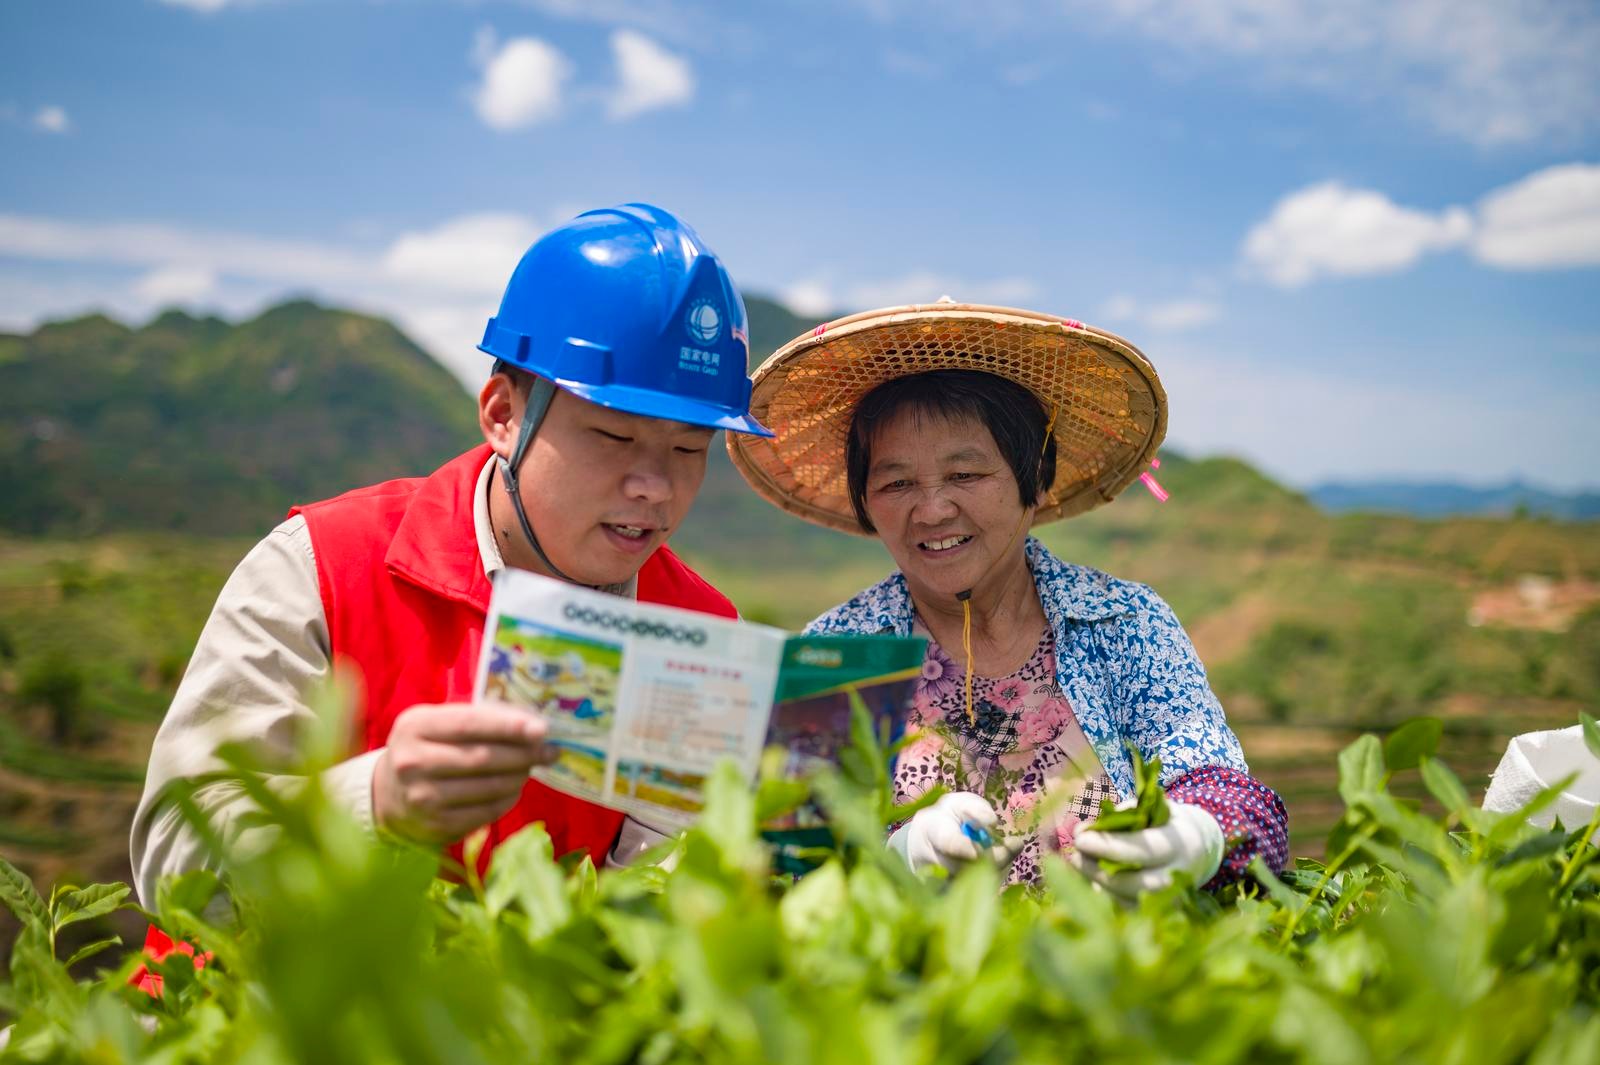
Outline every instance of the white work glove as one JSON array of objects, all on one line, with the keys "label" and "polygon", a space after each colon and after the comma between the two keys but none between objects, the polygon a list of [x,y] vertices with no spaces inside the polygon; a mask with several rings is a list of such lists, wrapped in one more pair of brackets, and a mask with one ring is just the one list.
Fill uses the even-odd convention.
[{"label": "white work glove", "polygon": [[[1224,835],[1215,817],[1199,806],[1169,800],[1170,820],[1163,826],[1132,832],[1096,832],[1092,822],[1077,830],[1069,862],[1089,879],[1117,895],[1132,899],[1142,892],[1157,891],[1171,884],[1175,872],[1188,872],[1197,887],[1213,878],[1220,866],[1225,846]],[[1132,865],[1135,869],[1109,873],[1100,867],[1098,859]]]},{"label": "white work glove", "polygon": [[[985,853],[1002,867],[1009,866],[1025,842],[1025,837],[1002,837],[999,828],[999,817],[987,801],[975,793],[957,792],[943,795],[930,806],[919,811],[889,838],[887,848],[900,855],[914,873],[936,865],[952,873]],[[983,846],[972,835],[991,839],[988,847]],[[972,834],[962,829],[964,824],[970,826]]]}]

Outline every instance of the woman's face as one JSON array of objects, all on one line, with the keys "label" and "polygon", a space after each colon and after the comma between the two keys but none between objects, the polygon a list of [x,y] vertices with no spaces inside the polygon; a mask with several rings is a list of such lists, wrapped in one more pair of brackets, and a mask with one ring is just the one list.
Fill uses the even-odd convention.
[{"label": "woman's face", "polygon": [[1016,478],[983,423],[970,418],[949,418],[904,407],[879,427],[870,443],[871,460],[866,479],[865,507],[878,534],[916,594],[953,597],[1001,571],[1004,559],[1019,554],[1032,509],[1021,506]]}]

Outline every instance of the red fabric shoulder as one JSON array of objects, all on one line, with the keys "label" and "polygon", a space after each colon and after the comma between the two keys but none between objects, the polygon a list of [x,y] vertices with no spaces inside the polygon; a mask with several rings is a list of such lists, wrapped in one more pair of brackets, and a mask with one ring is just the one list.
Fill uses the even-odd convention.
[{"label": "red fabric shoulder", "polygon": [[315,513],[322,521],[340,522],[353,530],[370,528],[377,517],[379,526],[387,526],[386,532],[392,534],[411,499],[426,479],[421,476],[396,479],[352,490],[321,501],[293,506],[286,516]]},{"label": "red fabric shoulder", "polygon": [[404,478],[356,489],[323,501],[293,506],[287,516],[303,516],[310,532],[326,622],[332,631],[340,621],[341,587],[367,576],[374,559],[381,560],[423,478]]}]

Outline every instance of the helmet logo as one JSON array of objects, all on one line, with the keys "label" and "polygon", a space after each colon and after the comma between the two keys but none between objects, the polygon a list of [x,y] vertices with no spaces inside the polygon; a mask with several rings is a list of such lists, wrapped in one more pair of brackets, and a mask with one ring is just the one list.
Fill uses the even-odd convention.
[{"label": "helmet logo", "polygon": [[720,315],[712,300],[701,298],[692,303],[685,318],[686,329],[691,339],[708,346],[714,344],[720,336],[722,324]]}]

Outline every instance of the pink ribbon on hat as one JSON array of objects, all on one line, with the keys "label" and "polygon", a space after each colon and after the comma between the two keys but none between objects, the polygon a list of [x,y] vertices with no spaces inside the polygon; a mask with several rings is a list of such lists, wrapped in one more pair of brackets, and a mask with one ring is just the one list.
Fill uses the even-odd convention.
[{"label": "pink ribbon on hat", "polygon": [[[1139,478],[1154,497],[1160,502],[1166,502],[1170,497],[1170,493],[1161,486],[1150,472],[1146,471],[1140,474]],[[1158,457],[1152,459],[1150,464],[1152,468],[1160,468],[1160,461]]]}]

